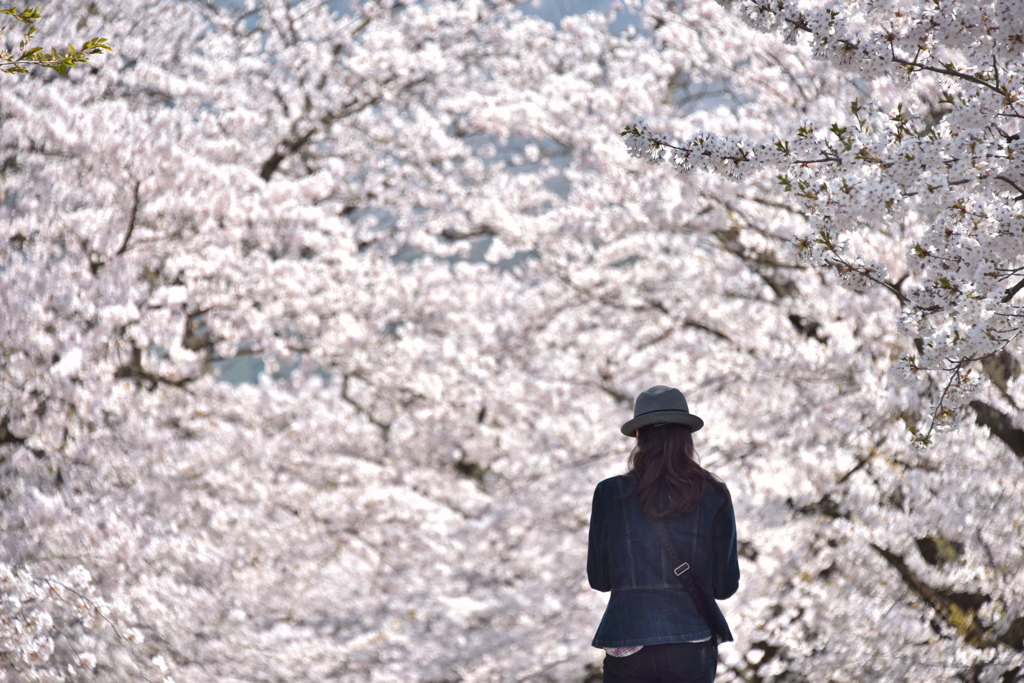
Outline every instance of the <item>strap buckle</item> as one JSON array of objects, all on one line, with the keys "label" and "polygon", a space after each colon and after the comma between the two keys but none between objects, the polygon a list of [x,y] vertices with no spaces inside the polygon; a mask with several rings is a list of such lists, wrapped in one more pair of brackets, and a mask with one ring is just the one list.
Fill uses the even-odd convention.
[{"label": "strap buckle", "polygon": [[680,576],[684,573],[690,569],[689,563],[685,562],[680,565],[674,569],[674,573],[676,576]]}]

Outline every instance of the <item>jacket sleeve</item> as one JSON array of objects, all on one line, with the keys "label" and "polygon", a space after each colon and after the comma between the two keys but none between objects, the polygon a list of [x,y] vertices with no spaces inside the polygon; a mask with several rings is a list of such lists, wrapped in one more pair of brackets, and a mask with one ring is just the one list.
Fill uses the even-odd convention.
[{"label": "jacket sleeve", "polygon": [[740,574],[738,562],[736,522],[731,498],[725,488],[725,500],[716,513],[713,522],[713,540],[714,568],[712,579],[714,598],[721,600],[731,597],[738,589]]},{"label": "jacket sleeve", "polygon": [[599,484],[594,493],[589,533],[587,568],[588,579],[591,587],[599,591],[606,592],[611,589],[608,562],[608,545],[606,512],[604,508]]}]

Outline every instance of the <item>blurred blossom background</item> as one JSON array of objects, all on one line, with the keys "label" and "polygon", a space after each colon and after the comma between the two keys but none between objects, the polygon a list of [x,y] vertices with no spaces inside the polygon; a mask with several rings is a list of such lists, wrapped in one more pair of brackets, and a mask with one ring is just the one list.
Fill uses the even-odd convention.
[{"label": "blurred blossom background", "polygon": [[[64,45],[103,35],[115,49],[61,74],[39,67],[0,80],[0,681],[599,682],[602,651],[589,647],[607,597],[588,588],[585,563],[591,496],[597,481],[623,472],[632,441],[619,434],[637,393],[657,383],[678,386],[707,425],[694,439],[703,464],[730,485],[738,518],[742,576],[739,594],[722,605],[737,640],[720,648],[719,681],[799,682],[1024,680],[1024,449],[1020,287],[1024,233],[1020,127],[1022,2],[915,2],[911,0],[800,6],[769,2],[421,0],[301,1],[108,0],[41,4],[35,45]],[[16,50],[22,27],[6,16],[5,49]]]}]

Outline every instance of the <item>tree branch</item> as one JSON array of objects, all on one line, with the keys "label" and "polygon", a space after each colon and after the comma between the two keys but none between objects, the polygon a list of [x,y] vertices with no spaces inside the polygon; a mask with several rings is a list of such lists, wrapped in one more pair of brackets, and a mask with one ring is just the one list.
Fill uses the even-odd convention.
[{"label": "tree branch", "polygon": [[1024,431],[1014,427],[1011,417],[991,405],[978,400],[972,400],[969,405],[974,411],[977,424],[987,427],[992,435],[1002,440],[1011,451],[1024,462]]},{"label": "tree branch", "polygon": [[727,335],[704,324],[690,318],[686,318],[683,322],[683,326],[703,331],[725,341],[732,342],[732,341]]},{"label": "tree branch", "polygon": [[965,642],[977,648],[987,648],[996,645],[991,628],[985,628],[978,619],[977,614],[978,601],[987,602],[990,597],[971,594],[959,594],[935,589],[924,582],[906,563],[903,557],[872,543],[871,547],[880,555],[899,573],[903,580],[912,591],[933,608],[946,623],[960,633]]},{"label": "tree branch", "polygon": [[[296,135],[289,139],[279,143],[273,154],[262,164],[259,175],[265,181],[269,181],[271,177],[285,159],[306,145],[318,131],[331,125],[337,121],[362,111],[379,103],[382,99],[381,94],[366,100],[352,99],[339,110],[326,112],[322,115],[317,123],[311,126],[310,130],[300,135]],[[404,84],[401,89],[409,88],[426,82],[427,77],[421,77]]]},{"label": "tree branch", "polygon": [[141,181],[136,181],[133,190],[133,202],[129,217],[128,225],[126,233],[122,243],[116,254],[118,256],[124,254],[127,249],[129,242],[136,224],[137,215],[140,201],[140,187]]},{"label": "tree branch", "polygon": [[1008,303],[1024,286],[1024,277],[1018,283],[1007,289],[1006,293],[1000,300],[1001,303]]}]

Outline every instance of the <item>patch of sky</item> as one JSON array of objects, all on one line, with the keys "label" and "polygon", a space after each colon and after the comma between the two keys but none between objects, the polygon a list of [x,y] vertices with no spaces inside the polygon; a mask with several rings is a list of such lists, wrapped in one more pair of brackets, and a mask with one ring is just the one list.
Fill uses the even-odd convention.
[{"label": "patch of sky", "polygon": [[624,268],[632,265],[642,260],[640,256],[633,255],[619,261],[611,264],[612,267],[619,268]]},{"label": "patch of sky", "polygon": [[734,90],[728,82],[712,83],[692,80],[685,72],[679,71],[672,78],[669,84],[669,97],[672,105],[682,117],[701,110],[712,110],[722,106],[726,106],[735,113],[741,105],[750,100]]},{"label": "patch of sky", "polygon": [[[258,384],[260,375],[267,373],[268,365],[263,358],[249,353],[245,353],[229,358],[211,360],[207,365],[208,370],[219,380],[236,386],[242,384]],[[269,375],[273,380],[287,380],[302,364],[302,355],[298,353],[295,357],[286,360],[273,356],[271,365],[275,368]],[[330,384],[331,374],[322,367],[318,366],[313,368],[310,374],[321,377],[325,384]]]},{"label": "patch of sky", "polygon": [[[487,165],[502,164],[505,171],[513,173],[538,173],[553,167],[559,172],[544,180],[543,185],[558,198],[565,199],[571,190],[571,182],[561,171],[571,162],[571,148],[551,138],[539,139],[523,137],[510,137],[504,140],[492,135],[474,134],[462,137],[473,150],[473,155]],[[459,262],[483,263],[494,238],[484,231],[467,235],[452,235],[445,231],[437,240],[464,241],[469,245],[469,250],[443,258],[451,264]],[[397,226],[397,216],[383,207],[369,207],[352,210],[346,216],[353,225],[363,224],[371,235],[375,233],[386,234]],[[409,263],[432,256],[431,252],[409,245],[402,245],[390,256],[393,263]],[[500,271],[507,271],[535,256],[534,252],[522,251],[491,265]],[[359,245],[361,250],[370,247],[373,242],[371,238]],[[550,208],[550,204],[534,208],[536,214]],[[448,134],[456,135],[457,131],[450,127]]]},{"label": "patch of sky", "polygon": [[244,383],[257,384],[259,375],[265,371],[265,362],[260,358],[252,355],[246,354],[223,359],[210,361],[208,365],[212,373],[220,380],[237,386]]},{"label": "patch of sky", "polygon": [[518,174],[539,172],[546,168],[555,168],[559,173],[543,181],[546,188],[563,199],[567,197],[572,185],[562,171],[571,164],[572,148],[552,138],[534,138],[511,136],[505,140],[500,140],[496,136],[484,134],[465,135],[464,141],[473,148],[475,156],[489,166],[498,163],[503,164],[506,171]]},{"label": "patch of sky", "polygon": [[[495,238],[491,235],[484,235],[466,239],[470,247],[468,251],[458,254],[444,257],[444,260],[453,265],[460,262],[477,263],[487,263],[486,256]],[[429,252],[403,244],[392,257],[392,261],[396,263],[411,263],[419,259],[434,257]],[[512,256],[490,264],[495,269],[502,272],[510,270],[536,256],[534,251],[518,251]],[[438,239],[446,239],[442,237]]]},{"label": "patch of sky", "polygon": [[7,208],[9,209],[14,207],[18,198],[18,193],[14,191],[8,191],[0,185],[0,207]]},{"label": "patch of sky", "polygon": [[[397,217],[392,213],[384,208],[376,207],[364,207],[354,209],[347,213],[347,217],[353,226],[363,223],[368,224],[373,232],[385,233],[394,228],[397,222]],[[360,245],[361,250],[370,245]]]},{"label": "patch of sky", "polygon": [[[205,371],[215,376],[218,380],[234,385],[258,383],[259,376],[265,372],[267,366],[263,359],[245,349],[238,354],[229,358],[214,358],[205,362]],[[270,375],[275,379],[287,379],[298,365],[300,361],[284,362],[277,360],[276,365],[278,369]],[[169,355],[166,348],[151,342],[147,348],[147,353],[157,358],[166,359]],[[328,373],[323,373],[324,377],[329,377]]]},{"label": "patch of sky", "polygon": [[[520,5],[520,10],[525,14],[536,16],[558,26],[564,16],[584,14],[595,10],[605,15],[616,8],[616,17],[610,28],[614,33],[619,34],[631,28],[639,33],[650,34],[650,30],[644,27],[640,16],[634,12],[624,8],[619,0],[525,0]],[[242,14],[251,3],[247,0],[214,0],[214,5],[219,8]],[[331,11],[340,15],[353,14],[353,6],[356,0],[327,0],[326,5]],[[257,18],[255,13],[251,12],[242,16],[249,28],[255,28]],[[300,6],[309,0],[290,0],[291,6]],[[395,5],[409,5],[418,3],[405,3],[395,0]]]},{"label": "patch of sky", "polygon": [[[462,261],[473,263],[485,262],[487,253],[495,238],[490,235],[484,235],[470,240],[471,247],[468,253],[447,258],[448,262],[452,264]],[[536,257],[536,253],[532,251],[519,251],[507,259],[502,259],[492,264],[495,269],[502,272],[511,270],[518,265]]]},{"label": "patch of sky", "polygon": [[623,7],[621,2],[617,0],[533,0],[520,6],[522,11],[527,14],[539,17],[553,24],[558,25],[563,17],[573,15],[578,15],[593,11],[606,14],[616,9],[616,16],[609,29],[617,35],[632,29],[639,34],[648,35],[652,32],[643,25],[643,21],[639,15]]}]

